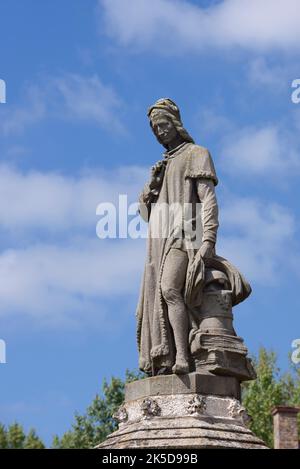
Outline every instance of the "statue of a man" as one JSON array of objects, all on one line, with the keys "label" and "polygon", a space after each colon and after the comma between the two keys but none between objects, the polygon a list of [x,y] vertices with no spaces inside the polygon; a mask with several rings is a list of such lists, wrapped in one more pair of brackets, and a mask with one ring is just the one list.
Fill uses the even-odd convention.
[{"label": "statue of a man", "polygon": [[[191,367],[189,343],[193,307],[201,304],[201,296],[205,282],[206,272],[210,262],[214,268],[213,275],[220,270],[224,271],[215,277],[231,286],[236,304],[250,294],[250,288],[229,263],[215,255],[218,224],[218,207],[215,190],[218,181],[212,159],[207,149],[195,144],[192,138],[182,125],[180,112],[177,106],[172,100],[165,98],[157,101],[147,112],[153,132],[157,139],[166,149],[163,160],[158,162],[152,169],[150,181],[144,188],[140,196],[140,215],[149,223],[148,236],[147,256],[137,312],[138,329],[139,367],[150,376],[169,373],[184,374],[194,371]],[[170,229],[170,219],[160,207],[182,207],[172,218],[172,226]],[[158,222],[168,226],[168,230],[157,234]]]}]

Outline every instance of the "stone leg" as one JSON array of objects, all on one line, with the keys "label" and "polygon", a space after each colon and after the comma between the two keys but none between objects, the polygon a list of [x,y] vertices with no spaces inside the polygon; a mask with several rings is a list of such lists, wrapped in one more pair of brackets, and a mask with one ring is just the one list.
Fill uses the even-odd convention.
[{"label": "stone leg", "polygon": [[176,362],[173,367],[173,372],[177,374],[187,373],[189,371],[188,356],[188,331],[189,325],[188,316],[182,293],[185,282],[186,273],[188,262],[188,257],[186,253],[178,249],[171,249],[166,259],[162,279],[162,293],[167,305],[169,320],[173,331],[176,351]]}]

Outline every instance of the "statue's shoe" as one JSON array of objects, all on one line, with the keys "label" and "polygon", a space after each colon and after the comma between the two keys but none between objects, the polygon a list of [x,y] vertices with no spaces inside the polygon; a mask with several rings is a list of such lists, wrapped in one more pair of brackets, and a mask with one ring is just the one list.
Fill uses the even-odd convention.
[{"label": "statue's shoe", "polygon": [[185,374],[189,373],[189,365],[187,361],[183,360],[181,361],[177,361],[173,367],[172,368],[172,372],[175,374]]}]

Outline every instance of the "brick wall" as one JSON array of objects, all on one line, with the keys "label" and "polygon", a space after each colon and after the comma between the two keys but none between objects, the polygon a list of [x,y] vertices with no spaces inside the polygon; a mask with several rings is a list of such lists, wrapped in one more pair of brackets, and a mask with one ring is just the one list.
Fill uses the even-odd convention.
[{"label": "brick wall", "polygon": [[274,426],[274,449],[299,449],[299,439],[297,423],[297,415],[300,409],[294,407],[282,406],[277,406],[272,411]]}]

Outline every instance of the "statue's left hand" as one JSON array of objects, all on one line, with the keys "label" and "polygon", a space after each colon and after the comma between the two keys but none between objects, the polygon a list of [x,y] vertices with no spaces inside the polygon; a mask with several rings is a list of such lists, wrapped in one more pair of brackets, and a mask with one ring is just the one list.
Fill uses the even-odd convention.
[{"label": "statue's left hand", "polygon": [[209,241],[204,241],[202,245],[201,244],[200,253],[201,257],[205,259],[206,258],[211,258],[214,252],[214,243],[213,243]]}]

